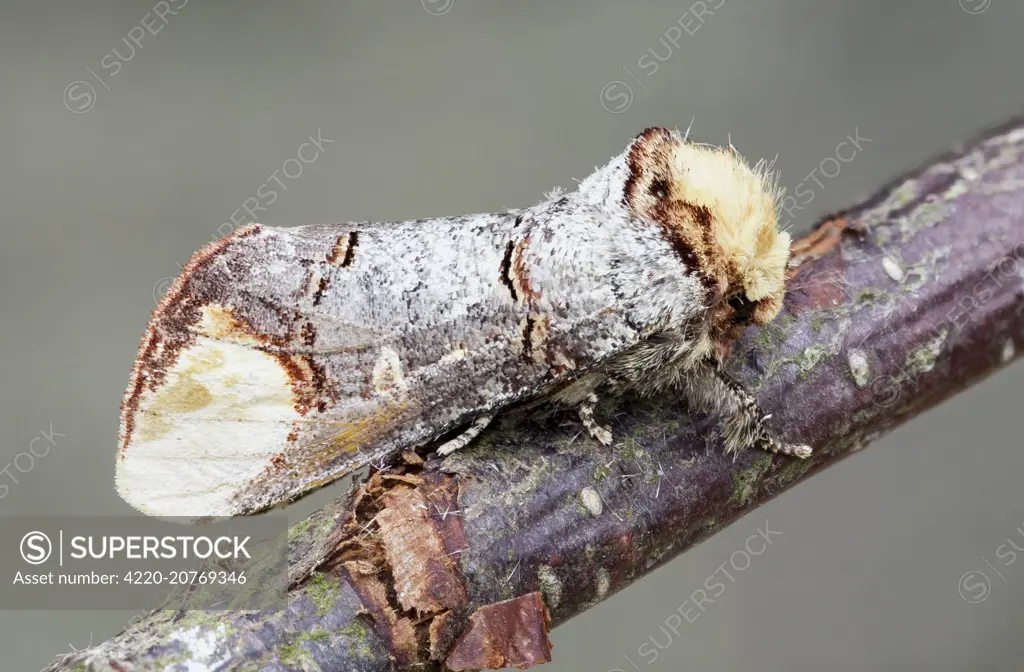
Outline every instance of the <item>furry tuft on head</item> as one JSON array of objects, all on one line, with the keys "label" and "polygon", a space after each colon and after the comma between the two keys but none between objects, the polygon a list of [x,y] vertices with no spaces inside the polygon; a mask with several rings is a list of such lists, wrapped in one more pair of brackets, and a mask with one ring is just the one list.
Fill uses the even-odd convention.
[{"label": "furry tuft on head", "polygon": [[712,319],[716,329],[723,337],[750,322],[760,325],[769,323],[780,311],[785,290],[785,272],[790,254],[790,235],[778,229],[777,204],[783,194],[771,163],[760,161],[751,168],[733,147],[722,148],[688,142],[679,132],[651,127],[636,137],[628,153],[629,174],[625,192],[626,205],[635,215],[655,221],[678,254],[699,273],[712,295]]}]

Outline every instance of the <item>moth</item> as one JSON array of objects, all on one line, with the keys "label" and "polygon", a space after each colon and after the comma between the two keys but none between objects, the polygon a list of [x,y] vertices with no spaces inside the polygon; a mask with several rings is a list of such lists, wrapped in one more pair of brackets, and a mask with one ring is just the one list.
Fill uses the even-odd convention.
[{"label": "moth", "polygon": [[274,228],[251,223],[195,253],[151,315],[122,403],[116,470],[116,490],[129,504],[150,515],[203,517],[250,514],[293,499],[362,466],[446,436],[456,436],[436,450],[441,456],[468,445],[502,409],[529,402],[576,408],[581,424],[598,443],[610,444],[613,434],[594,417],[600,396],[678,390],[694,410],[722,413],[724,449],[729,453],[752,447],[799,457],[810,456],[810,447],[784,443],[774,436],[754,398],[724,373],[723,363],[739,333],[748,325],[766,325],[780,312],[791,238],[777,227],[776,203],[782,193],[764,161],[750,167],[735,150],[693,143],[677,131],[651,127],[633,139],[625,151],[581,181],[575,190],[516,211],[388,223],[353,223]]}]

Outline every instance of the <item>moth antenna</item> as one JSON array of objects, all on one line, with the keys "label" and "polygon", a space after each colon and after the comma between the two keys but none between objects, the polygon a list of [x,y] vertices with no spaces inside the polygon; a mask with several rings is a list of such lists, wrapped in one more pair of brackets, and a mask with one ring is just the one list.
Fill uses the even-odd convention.
[{"label": "moth antenna", "polygon": [[693,125],[695,121],[695,117],[693,117],[690,123],[687,127],[686,131],[683,137],[684,142],[688,141],[689,136]]}]

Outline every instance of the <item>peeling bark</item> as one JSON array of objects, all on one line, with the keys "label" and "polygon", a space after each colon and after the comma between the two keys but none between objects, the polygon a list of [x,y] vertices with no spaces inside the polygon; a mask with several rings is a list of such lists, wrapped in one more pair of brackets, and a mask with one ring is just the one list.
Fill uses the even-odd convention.
[{"label": "peeling bark", "polygon": [[526,668],[551,661],[551,647],[547,639],[548,625],[550,618],[540,593],[534,592],[514,599],[480,607],[470,618],[468,627],[445,662],[453,672],[481,669]]},{"label": "peeling bark", "polygon": [[583,436],[573,422],[508,416],[471,447],[441,462],[410,456],[292,529],[290,535],[289,608],[276,612],[154,612],[105,643],[62,657],[49,670],[266,670],[381,671],[417,664],[417,669],[440,669],[443,659],[456,670],[482,664],[527,665],[544,661],[548,614],[555,626],[604,599],[799,481],[861,449],[881,435],[1015,359],[1024,340],[1024,122],[1018,122],[892,183],[867,201],[826,220],[799,242],[784,311],[772,326],[746,333],[735,349],[730,373],[756,393],[782,438],[814,446],[815,455],[806,461],[749,451],[734,460],[721,455],[716,420],[691,417],[678,399],[630,400],[597,413],[614,420],[615,446],[604,449]]}]

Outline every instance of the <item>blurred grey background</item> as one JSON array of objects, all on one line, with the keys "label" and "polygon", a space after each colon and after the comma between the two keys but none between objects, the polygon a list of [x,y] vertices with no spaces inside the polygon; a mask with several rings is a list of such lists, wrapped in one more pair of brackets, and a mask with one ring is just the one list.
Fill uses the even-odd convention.
[{"label": "blurred grey background", "polygon": [[[692,137],[703,142],[732,142],[749,158],[774,157],[791,191],[852,133],[871,140],[832,178],[818,176],[814,200],[792,220],[796,232],[958,141],[1024,111],[1024,4],[1014,0],[722,0],[654,2],[449,0],[354,2],[5,0],[0,11],[0,73],[2,78],[0,192],[0,466],[9,465],[42,432],[54,432],[55,445],[26,472],[8,467],[0,515],[129,513],[112,484],[118,405],[138,341],[154,302],[191,252],[245,219],[255,200],[259,222],[275,225],[468,213],[532,204],[555,185],[570,187],[647,125],[693,126]],[[874,446],[776,499],[635,585],[553,632],[555,671],[1017,669],[1024,650],[1024,561],[1006,566],[995,550],[1009,539],[1024,548],[1020,401],[1024,371],[1018,364],[900,429]],[[37,670],[57,654],[113,635],[133,612],[5,612],[0,612],[0,670]],[[659,626],[766,521],[781,535],[694,621],[667,635]],[[319,131],[323,148],[309,164],[290,160]],[[337,491],[335,487],[289,509],[298,518]],[[274,175],[283,182],[273,203],[258,189]]]}]

